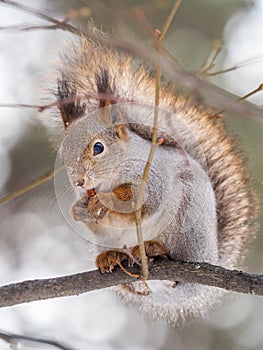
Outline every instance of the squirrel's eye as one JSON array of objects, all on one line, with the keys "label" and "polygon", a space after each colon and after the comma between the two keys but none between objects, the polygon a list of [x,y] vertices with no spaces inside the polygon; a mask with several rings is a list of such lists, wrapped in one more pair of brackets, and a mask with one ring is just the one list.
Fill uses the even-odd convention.
[{"label": "squirrel's eye", "polygon": [[93,155],[97,155],[103,152],[104,148],[104,145],[102,143],[98,142],[96,142],[93,147]]}]

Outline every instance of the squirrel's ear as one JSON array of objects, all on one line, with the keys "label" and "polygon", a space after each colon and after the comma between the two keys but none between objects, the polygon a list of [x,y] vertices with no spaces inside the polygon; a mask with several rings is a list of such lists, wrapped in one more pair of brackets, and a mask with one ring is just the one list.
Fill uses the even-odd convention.
[{"label": "squirrel's ear", "polygon": [[124,124],[116,124],[118,125],[114,125],[113,130],[113,136],[118,139],[124,140],[127,139],[128,135]]},{"label": "squirrel's ear", "polygon": [[72,83],[64,77],[62,75],[62,78],[58,80],[57,89],[56,95],[58,99],[58,107],[60,111],[64,126],[66,128],[74,121],[79,118],[85,113],[86,105],[81,102],[80,98],[77,97],[77,93],[76,89]]}]

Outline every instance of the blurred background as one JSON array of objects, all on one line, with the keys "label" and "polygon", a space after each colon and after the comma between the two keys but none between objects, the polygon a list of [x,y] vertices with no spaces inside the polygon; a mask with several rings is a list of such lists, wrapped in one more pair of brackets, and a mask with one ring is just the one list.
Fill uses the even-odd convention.
[{"label": "blurred background", "polygon": [[[0,310],[0,330],[16,333],[54,339],[71,345],[73,349],[153,349],[204,350],[208,349],[259,350],[263,348],[263,299],[259,297],[235,294],[218,308],[211,311],[207,319],[184,329],[172,329],[164,324],[154,324],[122,306],[108,291],[97,291],[84,295],[37,302]],[[217,60],[214,71],[238,65],[238,69],[209,78],[210,82],[237,96],[242,96],[255,89],[263,80],[263,1],[223,0],[184,0],[167,35],[166,46],[185,69],[192,72],[197,71],[205,60],[215,40],[223,40],[223,49]],[[0,206],[0,283],[4,284],[29,279],[50,277],[80,272],[92,267],[91,245],[73,231],[66,223],[56,203],[53,181],[49,181],[19,198]],[[38,104],[41,99],[41,88],[44,80],[49,81],[50,67],[56,63],[56,52],[70,35],[62,31],[39,28],[32,30],[12,30],[18,25],[22,28],[50,25],[46,21],[19,9],[0,3],[0,104],[11,103]],[[49,142],[48,133],[38,120],[45,115],[38,115],[36,109],[0,107],[0,196],[15,191],[54,167],[56,153]],[[162,27],[171,7],[172,1],[131,1],[109,0],[101,1],[77,0],[73,1],[55,0],[18,0],[19,4],[31,6],[59,19],[70,18],[73,23],[84,27],[91,18],[96,26],[110,32],[124,31],[129,39],[144,41],[146,49],[149,40],[135,13],[143,14],[153,29]],[[248,156],[254,184],[261,199],[263,191],[263,159],[262,154],[263,124],[226,112],[225,117],[229,126],[239,137]],[[261,209],[260,226],[257,238],[253,244],[248,261],[247,271],[254,273],[263,273],[263,230]],[[21,342],[18,349],[52,349],[51,346]],[[253,103],[262,105],[263,95],[259,94],[249,99]],[[0,340],[0,349],[9,349],[8,344]]]}]

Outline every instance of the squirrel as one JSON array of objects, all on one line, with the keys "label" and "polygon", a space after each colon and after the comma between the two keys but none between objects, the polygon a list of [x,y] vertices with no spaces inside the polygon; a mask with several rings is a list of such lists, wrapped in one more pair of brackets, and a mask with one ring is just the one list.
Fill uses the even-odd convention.
[{"label": "squirrel", "polygon": [[[107,247],[96,257],[96,266],[103,272],[111,272],[119,261],[127,260],[131,263],[140,260],[136,239],[135,211],[138,191],[151,146],[153,127],[155,78],[149,67],[128,54],[115,50],[99,38],[105,35],[95,28],[93,38],[82,37],[70,42],[61,57],[57,70],[58,74],[54,93],[61,118],[56,114],[52,117],[53,129],[61,138],[60,155],[73,187],[79,194],[79,199],[72,205],[71,214],[75,220],[85,225],[98,241],[101,247]],[[249,245],[255,234],[256,199],[253,190],[249,188],[250,176],[246,166],[246,160],[235,137],[228,133],[223,118],[216,118],[212,109],[198,105],[194,99],[179,93],[171,82],[161,81],[158,133],[159,145],[156,149],[147,180],[142,205],[142,228],[147,258],[161,257],[194,262],[206,262],[232,269],[241,267]],[[140,312],[154,319],[163,319],[175,325],[182,321],[203,315],[218,299],[224,292],[216,288],[172,281],[149,281],[151,293],[139,292],[144,288],[142,282],[138,281],[130,285],[114,287],[119,297]],[[123,252],[117,251],[124,246],[128,247],[134,260]]]}]

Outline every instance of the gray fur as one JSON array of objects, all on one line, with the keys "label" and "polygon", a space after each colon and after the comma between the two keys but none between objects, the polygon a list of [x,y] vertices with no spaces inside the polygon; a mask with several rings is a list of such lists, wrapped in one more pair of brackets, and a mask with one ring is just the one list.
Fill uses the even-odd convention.
[{"label": "gray fur", "polygon": [[[226,132],[223,119],[213,118],[214,112],[195,105],[194,101],[177,93],[173,85],[168,84],[161,87],[158,136],[164,138],[164,143],[157,148],[147,184],[146,203],[149,209],[143,218],[143,231],[145,239],[158,238],[164,243],[173,258],[194,261],[205,261],[231,268],[237,268],[242,264],[248,244],[254,236],[255,228],[252,223],[257,211],[253,191],[248,189],[249,175],[246,169],[244,158],[238,147],[237,142]],[[124,54],[115,52],[108,46],[99,42],[83,38],[74,42],[67,54],[61,55],[61,66],[58,80],[64,79],[64,86],[73,86],[75,91],[66,91],[69,96],[73,95],[73,101],[77,101],[75,115],[73,103],[67,108],[62,108],[64,115],[63,119],[66,130],[61,149],[61,154],[73,186],[76,182],[79,164],[84,149],[90,145],[94,137],[98,137],[106,144],[106,152],[97,158],[86,158],[82,166],[88,189],[99,185],[102,190],[107,190],[118,182],[133,182],[136,188],[151,146],[152,127],[153,123],[155,81],[148,73],[144,66]],[[175,287],[168,281],[155,281],[150,283],[152,291],[148,296],[136,295],[121,287],[114,288],[115,292],[128,304],[134,307],[143,314],[158,319],[164,319],[173,324],[194,317],[202,316],[218,299],[224,293],[215,288],[181,283]],[[127,219],[128,215],[119,216],[111,212],[97,222],[91,221],[85,222],[94,235],[97,242],[107,248],[121,247],[125,244],[131,246],[136,244],[134,223]],[[111,119],[109,114],[97,109],[109,103],[116,104],[110,111],[117,114],[117,120],[125,125],[128,137],[126,140],[117,141],[108,130],[112,122],[116,122],[116,115]],[[51,120],[56,127],[56,132],[63,130],[63,124],[57,116]],[[61,93],[59,99],[64,101]],[[69,119],[70,125],[65,124]],[[126,102],[137,102],[132,104]]]}]

